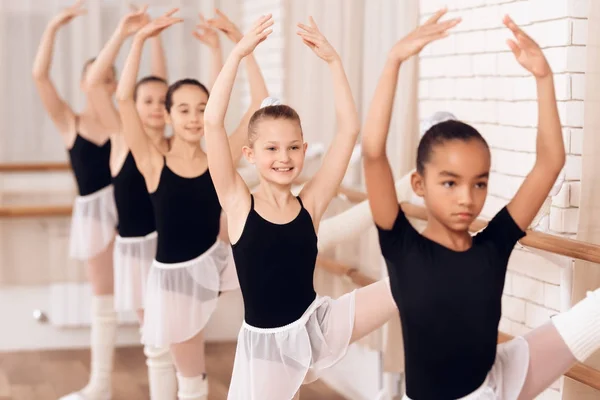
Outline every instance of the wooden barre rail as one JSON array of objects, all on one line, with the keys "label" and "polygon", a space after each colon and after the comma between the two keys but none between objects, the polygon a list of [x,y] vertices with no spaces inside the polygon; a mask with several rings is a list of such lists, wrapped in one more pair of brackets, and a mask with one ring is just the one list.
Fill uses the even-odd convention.
[{"label": "wooden barre rail", "polygon": [[57,206],[8,206],[0,207],[0,218],[12,218],[35,217],[61,217],[70,216],[72,213],[72,206],[68,205],[59,205]]},{"label": "wooden barre rail", "polygon": [[71,169],[70,164],[62,162],[49,162],[45,163],[16,163],[0,164],[0,173],[7,173],[30,172],[40,172],[63,171],[70,171]]},{"label": "wooden barre rail", "polygon": [[[361,273],[355,268],[350,267],[325,257],[317,256],[317,267],[338,276],[347,277],[355,284],[361,288],[377,281]],[[564,375],[567,377],[600,391],[600,371],[578,362]],[[498,342],[501,343],[509,340],[514,337],[502,332],[498,332]]]}]

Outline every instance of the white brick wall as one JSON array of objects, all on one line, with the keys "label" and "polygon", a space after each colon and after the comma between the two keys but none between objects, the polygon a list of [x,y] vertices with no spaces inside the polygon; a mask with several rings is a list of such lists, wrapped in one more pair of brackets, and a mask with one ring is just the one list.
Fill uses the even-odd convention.
[{"label": "white brick wall", "polygon": [[[516,62],[505,41],[511,35],[502,24],[503,15],[508,14],[530,34],[543,48],[555,75],[556,92],[568,156],[565,171],[567,181],[558,195],[553,199],[549,227],[556,234],[568,235],[576,232],[580,186],[583,127],[583,102],[585,86],[585,47],[587,39],[587,12],[589,0],[420,0],[422,21],[446,4],[450,11],[448,17],[462,16],[463,21],[451,36],[426,48],[421,55],[419,96],[421,119],[441,110],[450,111],[479,130],[492,148],[492,169],[488,199],[483,214],[489,218],[511,199],[534,163],[537,119],[536,89],[534,79]],[[524,250],[516,249],[512,256],[507,275],[500,330],[515,335],[521,335],[545,322],[560,309],[560,268],[541,257]],[[538,399],[559,399],[558,383]]]}]

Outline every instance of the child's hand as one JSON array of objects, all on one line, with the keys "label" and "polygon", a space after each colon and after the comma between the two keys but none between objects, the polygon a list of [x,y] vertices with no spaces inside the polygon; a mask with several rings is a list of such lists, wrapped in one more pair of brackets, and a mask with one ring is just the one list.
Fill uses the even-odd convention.
[{"label": "child's hand", "polygon": [[193,33],[194,37],[204,44],[213,49],[220,49],[220,42],[218,34],[216,30],[209,26],[203,15],[199,13],[200,20],[200,24],[196,25],[196,29]]},{"label": "child's hand", "polygon": [[303,30],[296,33],[302,38],[304,43],[314,51],[316,55],[328,63],[332,62],[339,59],[339,55],[318,28],[313,18],[309,17],[310,26],[307,26],[301,23],[298,23],[298,27]]},{"label": "child's hand", "polygon": [[238,43],[242,39],[243,35],[235,24],[222,12],[218,9],[216,9],[216,17],[209,19],[207,22],[208,25],[213,28],[221,31],[234,43]]},{"label": "child's hand", "polygon": [[508,38],[507,42],[515,57],[519,64],[534,75],[537,78],[543,78],[551,74],[552,72],[548,63],[539,45],[518,27],[514,21],[507,15],[503,18],[503,22],[513,33],[517,41]]},{"label": "child's hand", "polygon": [[159,34],[164,30],[174,24],[178,23],[183,22],[183,18],[176,18],[171,16],[178,11],[178,8],[174,8],[163,15],[150,22],[143,27],[137,32],[136,37],[140,38],[144,40],[155,36]]},{"label": "child's hand", "polygon": [[83,0],[78,0],[75,4],[71,6],[66,8],[57,15],[51,22],[57,27],[64,25],[68,23],[73,19],[79,16],[86,14],[87,10],[83,6]]},{"label": "child's hand", "polygon": [[271,13],[267,15],[260,17],[249,32],[245,34],[235,47],[233,51],[237,52],[241,57],[245,57],[254,51],[258,44],[265,40],[272,31],[270,28],[274,23]]},{"label": "child's hand", "polygon": [[147,6],[144,6],[139,9],[133,6],[131,6],[132,11],[123,17],[119,25],[119,30],[121,34],[126,37],[132,35],[138,31],[150,22],[150,16],[146,13],[147,9]]}]

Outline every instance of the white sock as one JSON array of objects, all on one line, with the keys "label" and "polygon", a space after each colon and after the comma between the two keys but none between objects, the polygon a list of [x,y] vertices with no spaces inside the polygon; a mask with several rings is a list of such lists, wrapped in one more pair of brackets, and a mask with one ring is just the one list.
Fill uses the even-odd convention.
[{"label": "white sock", "polygon": [[116,337],[117,323],[117,314],[114,309],[114,304],[113,295],[93,296],[92,301],[91,334],[91,372],[88,384],[80,391],[61,398],[61,400],[73,400],[77,399],[94,400],[110,400],[112,395],[112,384],[111,377],[113,366],[113,360]]},{"label": "white sock", "polygon": [[600,349],[600,289],[597,289],[593,292],[588,292],[587,297],[576,304],[569,310],[553,317],[552,322],[570,350],[573,355],[578,361],[583,362],[595,352]]},{"label": "white sock", "polygon": [[208,381],[205,374],[199,376],[193,377],[184,377],[177,373],[177,380],[179,385],[178,396],[178,400],[206,400],[208,395]]},{"label": "white sock", "polygon": [[147,358],[146,362],[148,369],[149,391],[151,400],[166,400],[175,399],[177,395],[177,381],[175,369],[172,360],[171,355],[168,348],[158,348],[147,345],[144,348],[144,353]]}]

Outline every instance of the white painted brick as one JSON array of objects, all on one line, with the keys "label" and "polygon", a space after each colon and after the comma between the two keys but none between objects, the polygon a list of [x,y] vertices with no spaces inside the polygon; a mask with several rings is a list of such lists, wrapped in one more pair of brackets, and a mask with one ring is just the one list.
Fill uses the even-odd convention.
[{"label": "white painted brick", "polygon": [[492,170],[499,173],[517,176],[526,176],[532,168],[535,162],[535,154],[508,151],[504,150],[496,150],[493,152],[492,163]]},{"label": "white painted brick", "polygon": [[515,1],[513,0],[487,0],[486,3],[486,4],[490,4],[490,5],[494,4],[498,4],[510,2]]},{"label": "white painted brick", "polygon": [[443,55],[450,55],[455,53],[456,43],[456,34],[452,34],[447,37],[441,40],[436,41],[432,43],[425,47],[421,54],[422,55],[432,55],[436,56]]},{"label": "white painted brick", "polygon": [[571,128],[570,131],[570,147],[568,148],[568,152],[575,155],[581,155],[583,147],[583,128]]},{"label": "white painted brick", "polygon": [[497,61],[496,54],[477,54],[479,55],[474,55],[472,59],[473,65],[472,71],[474,75],[481,76],[487,76],[496,74],[496,67]]},{"label": "white painted brick", "polygon": [[471,56],[467,55],[459,55],[445,58],[442,63],[438,63],[438,67],[444,71],[444,76],[456,77],[467,76],[472,76],[472,61]]},{"label": "white painted brick", "polygon": [[535,152],[537,129],[535,128],[530,128],[507,126],[496,126],[490,125],[489,128],[494,133],[489,142],[493,148],[526,152]]},{"label": "white painted brick", "polygon": [[498,102],[498,123],[505,125],[528,127],[533,127],[537,126],[537,103],[534,101],[525,101],[523,102]]},{"label": "white painted brick", "polygon": [[575,127],[582,127],[584,123],[584,101],[566,101],[566,111],[565,120],[562,120],[563,125]]},{"label": "white painted brick", "polygon": [[498,327],[499,331],[510,334],[512,334],[512,323],[509,319],[502,317],[500,320],[499,326]]},{"label": "white painted brick", "polygon": [[562,132],[563,134],[563,143],[565,151],[566,152],[568,153],[568,149],[570,148],[570,144],[571,136],[570,129],[563,128]]},{"label": "white painted brick", "polygon": [[531,329],[525,325],[517,322],[511,321],[511,334],[514,336],[523,336],[529,332],[531,331]]},{"label": "white painted brick", "polygon": [[513,293],[514,297],[520,298],[526,300],[528,300],[540,305],[543,305],[545,300],[544,295],[544,283],[522,275],[516,274],[513,277]]},{"label": "white painted brick", "polygon": [[531,77],[517,77],[513,78],[510,78],[513,89],[513,100],[536,100],[537,98],[536,81]]},{"label": "white painted brick", "polygon": [[505,28],[501,29],[495,29],[487,30],[483,32],[479,32],[480,35],[484,36],[485,40],[486,52],[500,52],[509,50],[506,40],[511,37],[511,33]]},{"label": "white painted brick", "polygon": [[500,100],[504,100],[508,101],[512,99],[513,95],[513,86],[505,83],[510,78],[500,77],[485,77],[483,82],[485,99]]},{"label": "white painted brick", "polygon": [[580,201],[581,183],[579,182],[573,182],[568,186],[570,186],[570,190],[569,203],[571,207],[579,207]]},{"label": "white painted brick", "polygon": [[507,204],[507,200],[490,195],[488,195],[485,202],[480,216],[483,218],[489,219],[495,215],[499,210]]},{"label": "white painted brick", "polygon": [[584,73],[586,66],[586,55],[585,46],[569,46],[567,47],[563,47],[549,48],[544,50],[544,53],[554,73],[575,72]]},{"label": "white painted brick", "polygon": [[565,168],[564,168],[566,176],[565,176],[567,180],[577,180],[577,181],[581,180],[581,157],[583,156],[577,155],[566,155],[566,161]]},{"label": "white painted brick", "polygon": [[523,181],[523,177],[518,177],[501,174],[492,172],[490,175],[489,188],[489,194],[495,196],[504,198],[508,200],[512,199],[521,185]]},{"label": "white painted brick", "polygon": [[511,320],[517,322],[525,322],[526,318],[526,302],[523,300],[508,296],[502,296],[502,314]]},{"label": "white painted brick", "polygon": [[550,1],[544,0],[530,0],[527,2],[530,8],[529,11],[531,18],[531,22],[552,20],[562,18],[568,16],[568,4],[569,0],[554,0]]},{"label": "white painted brick", "polygon": [[511,256],[508,268],[510,270],[541,281],[554,284],[559,285],[561,281],[561,276],[560,267],[540,256],[526,250],[515,249]]},{"label": "white painted brick", "polygon": [[512,52],[508,52],[504,53],[499,53],[497,56],[498,62],[497,71],[498,75],[503,76],[528,76],[531,74],[521,66],[516,60]]},{"label": "white painted brick", "polygon": [[486,51],[486,47],[485,36],[481,32],[475,31],[470,31],[468,32],[460,32],[454,35],[455,41],[455,52],[458,54],[465,54],[482,53]]},{"label": "white painted brick", "polygon": [[486,4],[485,0],[457,0],[453,3],[457,3],[456,7],[460,9],[464,9],[478,7]]},{"label": "white painted brick", "polygon": [[451,99],[455,97],[456,89],[455,80],[450,78],[443,78],[439,79],[433,79],[429,80],[429,98],[436,99]]},{"label": "white painted brick", "polygon": [[503,26],[502,21],[503,16],[507,14],[519,25],[523,25],[530,24],[531,21],[529,5],[526,1],[517,1],[503,4],[497,12],[497,18],[496,18],[499,22],[498,26]]},{"label": "white painted brick", "polygon": [[487,101],[475,101],[457,100],[452,102],[452,107],[458,113],[454,115],[460,115],[461,120],[471,124],[481,122],[495,123],[497,119],[497,106],[495,102]]},{"label": "white painted brick", "polygon": [[421,1],[420,4],[420,10],[422,14],[431,14],[437,11],[441,8],[445,6],[448,2],[445,0],[427,0],[425,1]]},{"label": "white painted brick", "polygon": [[590,9],[590,0],[569,0],[569,16],[577,18],[588,18]]},{"label": "white painted brick", "polygon": [[572,32],[571,43],[577,45],[587,45],[588,27],[588,21],[584,19],[572,19]]},{"label": "white painted brick", "polygon": [[557,313],[546,308],[530,303],[525,303],[525,325],[531,328],[536,328],[542,325],[548,321],[552,315],[558,314]]},{"label": "white painted brick", "polygon": [[562,378],[560,378],[554,382],[550,385],[550,389],[559,390],[560,390],[561,386],[561,384]]},{"label": "white painted brick", "polygon": [[578,215],[578,208],[566,208],[552,207],[550,211],[550,230],[561,233],[577,233]]},{"label": "white painted brick", "polygon": [[508,270],[505,276],[505,283],[503,293],[505,295],[512,296],[512,279],[513,273],[509,271]]},{"label": "white painted brick", "polygon": [[445,75],[445,70],[439,66],[444,65],[447,60],[447,57],[442,58],[436,57],[434,58],[422,58],[419,63],[420,74],[420,78],[437,77],[441,77]]},{"label": "white painted brick", "polygon": [[560,286],[544,283],[544,306],[550,309],[556,310],[560,310]]},{"label": "white painted brick", "polygon": [[453,81],[452,83],[456,85],[451,89],[455,90],[456,97],[460,99],[475,100],[481,100],[485,98],[484,83],[485,78],[471,77],[467,78],[460,78]]},{"label": "white painted brick", "polygon": [[552,205],[559,207],[566,208],[570,206],[569,202],[570,188],[570,183],[568,182],[564,182],[562,186],[557,195],[552,197]]},{"label": "white painted brick", "polygon": [[425,99],[430,98],[429,95],[430,80],[422,79],[420,81],[419,79],[419,84],[418,91],[420,100],[421,99]]},{"label": "white painted brick", "polygon": [[[571,99],[572,91],[572,85],[571,76],[567,74],[557,74],[553,76],[555,88],[556,96],[558,101],[567,100]],[[530,79],[533,80],[533,84],[535,87],[535,80],[532,78]]]},{"label": "white painted brick", "polygon": [[555,20],[538,23],[523,29],[543,48],[548,47],[565,46],[569,45],[571,41],[571,21],[566,18],[563,19]]},{"label": "white painted brick", "polygon": [[571,98],[574,100],[585,100],[585,89],[586,91],[585,82],[585,74],[573,74],[570,76],[571,82],[572,91]]}]

